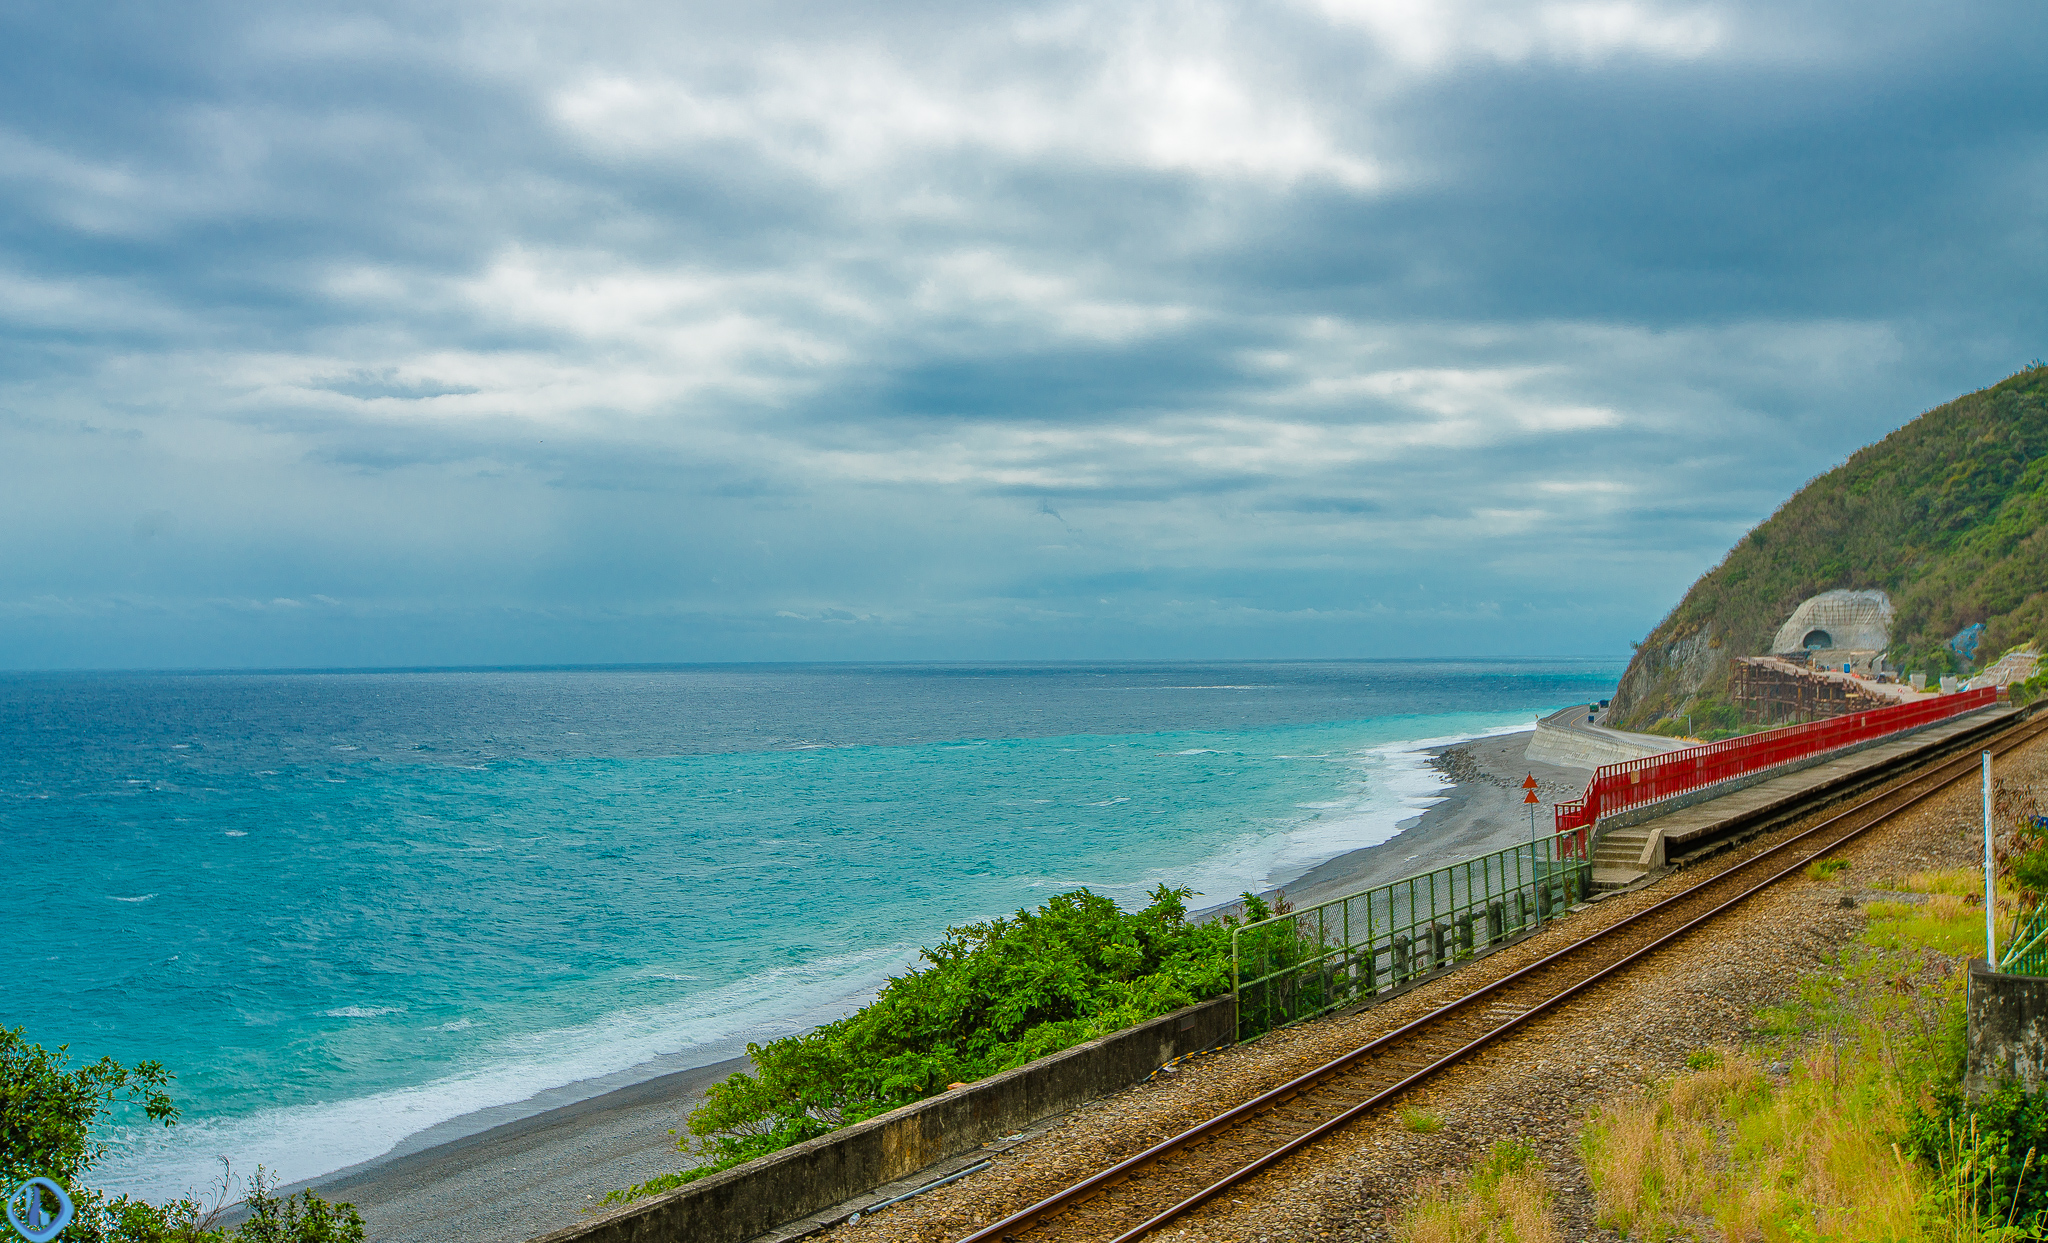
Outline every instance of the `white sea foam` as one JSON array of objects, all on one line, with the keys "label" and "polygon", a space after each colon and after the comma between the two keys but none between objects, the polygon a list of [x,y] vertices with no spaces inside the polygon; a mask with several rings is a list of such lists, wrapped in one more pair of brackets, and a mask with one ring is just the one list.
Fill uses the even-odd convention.
[{"label": "white sea foam", "polygon": [[383,1006],[377,1007],[347,1006],[321,1012],[328,1017],[361,1018],[369,1018],[404,1012],[404,1007]]},{"label": "white sea foam", "polygon": [[246,831],[236,830],[225,830],[222,835],[232,837],[245,837],[248,835]]},{"label": "white sea foam", "polygon": [[113,901],[128,903],[143,903],[159,895],[152,893],[143,895],[134,896],[105,895]]},{"label": "white sea foam", "polygon": [[1098,880],[1076,879],[1066,887],[1085,883],[1126,903],[1161,883],[1183,884],[1195,890],[1194,908],[1231,900],[1244,891],[1258,892],[1286,885],[1318,865],[1347,852],[1384,843],[1400,833],[1402,823],[1429,810],[1447,795],[1447,784],[1439,771],[1429,766],[1427,752],[1433,748],[1532,728],[1533,717],[1450,735],[1394,740],[1343,752],[1275,758],[1333,765],[1333,797],[1299,805],[1297,817],[1245,831],[1193,867],[1175,861],[1127,884],[1105,885]]},{"label": "white sea foam", "polygon": [[[260,1162],[282,1182],[300,1181],[377,1157],[432,1126],[435,1143],[471,1132],[437,1125],[490,1109],[475,1129],[511,1120],[493,1108],[543,1097],[532,1113],[686,1066],[711,1063],[744,1052],[744,1041],[771,1039],[829,1021],[865,1004],[888,975],[900,972],[918,950],[898,947],[775,969],[673,1002],[618,1013],[585,1025],[506,1037],[487,1047],[471,1067],[416,1086],[345,1100],[261,1111],[243,1117],[188,1120],[169,1130],[116,1130],[107,1159],[95,1170],[103,1189],[156,1201],[204,1190],[218,1178],[220,1154],[246,1175]],[[596,1079],[581,1095],[573,1089]]]}]

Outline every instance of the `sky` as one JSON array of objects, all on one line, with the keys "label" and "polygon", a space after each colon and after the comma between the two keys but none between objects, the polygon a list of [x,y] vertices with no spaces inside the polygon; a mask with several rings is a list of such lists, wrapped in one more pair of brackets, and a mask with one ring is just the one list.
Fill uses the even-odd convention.
[{"label": "sky", "polygon": [[2048,354],[2048,79],[2038,71],[2048,12],[2038,4],[1408,3],[761,3],[0,4],[0,669],[306,667],[790,660],[1001,660],[1624,654],[1738,538],[1806,481],[1925,410]]}]

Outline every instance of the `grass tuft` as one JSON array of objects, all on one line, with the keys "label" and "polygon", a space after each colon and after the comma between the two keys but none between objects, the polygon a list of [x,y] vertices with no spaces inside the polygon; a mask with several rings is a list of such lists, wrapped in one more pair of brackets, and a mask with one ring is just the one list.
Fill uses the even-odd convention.
[{"label": "grass tuft", "polygon": [[1417,1108],[1404,1106],[1399,1112],[1400,1124],[1410,1132],[1424,1134],[1434,1134],[1444,1130],[1444,1122],[1438,1115]]},{"label": "grass tuft", "polygon": [[1542,1175],[1533,1146],[1524,1139],[1497,1142],[1479,1166],[1459,1182],[1425,1195],[1406,1216],[1397,1235],[1404,1243],[1562,1243],[1562,1234],[1556,1221],[1553,1195]]},{"label": "grass tuft", "polygon": [[1826,881],[1848,869],[1849,865],[1846,860],[1835,858],[1814,860],[1805,870],[1805,875],[1816,881]]}]

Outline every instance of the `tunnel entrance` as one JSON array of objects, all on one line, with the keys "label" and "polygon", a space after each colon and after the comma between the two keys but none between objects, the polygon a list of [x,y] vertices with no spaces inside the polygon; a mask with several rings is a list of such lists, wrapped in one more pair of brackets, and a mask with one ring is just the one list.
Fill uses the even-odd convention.
[{"label": "tunnel entrance", "polygon": [[1831,649],[1834,645],[1833,639],[1827,631],[1820,629],[1814,629],[1807,633],[1802,643],[1803,648],[1807,650],[1818,650]]}]

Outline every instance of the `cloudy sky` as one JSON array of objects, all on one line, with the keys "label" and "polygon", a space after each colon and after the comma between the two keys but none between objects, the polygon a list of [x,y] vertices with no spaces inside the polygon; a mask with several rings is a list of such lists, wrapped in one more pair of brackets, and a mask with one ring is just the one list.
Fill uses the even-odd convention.
[{"label": "cloudy sky", "polygon": [[1622,654],[1728,546],[1802,482],[1927,408],[2048,354],[2048,98],[2041,5],[1289,2],[976,3],[72,5],[0,3],[0,667],[323,666],[773,659]]}]

